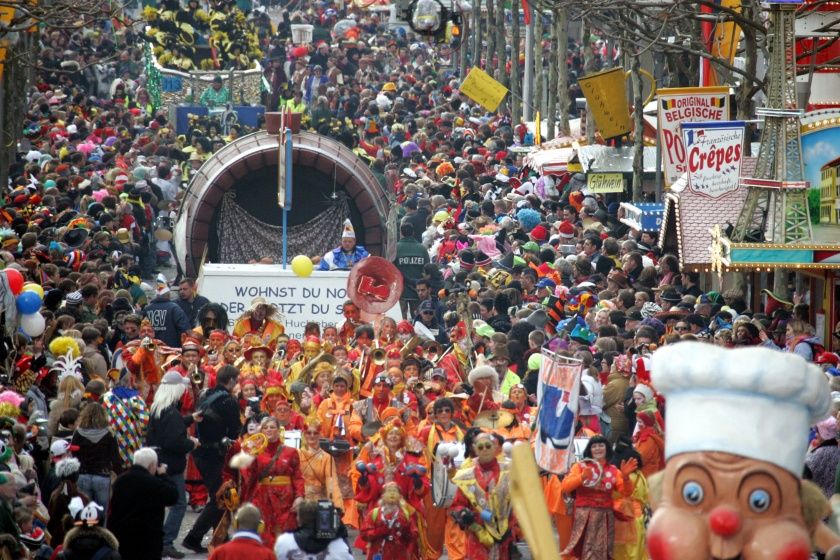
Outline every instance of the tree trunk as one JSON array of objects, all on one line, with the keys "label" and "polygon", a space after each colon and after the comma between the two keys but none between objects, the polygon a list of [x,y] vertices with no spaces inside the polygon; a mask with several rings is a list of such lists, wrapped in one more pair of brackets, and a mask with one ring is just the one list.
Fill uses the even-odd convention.
[{"label": "tree trunk", "polygon": [[[549,71],[547,88],[548,98],[545,119],[547,123],[547,130],[542,132],[548,141],[555,137],[556,114],[557,110],[556,105],[557,98],[558,66],[556,25],[553,21],[549,29],[549,38],[551,47],[548,50],[548,57]],[[553,14],[554,21],[558,16],[556,10]]]},{"label": "tree trunk", "polygon": [[496,6],[495,19],[495,25],[494,29],[496,50],[498,62],[497,67],[496,79],[507,87],[509,82],[509,78],[506,68],[506,44],[505,21],[505,0],[499,0]]},{"label": "tree trunk", "polygon": [[543,50],[542,49],[543,25],[542,13],[540,7],[535,5],[533,10],[534,24],[534,54],[533,58],[534,68],[534,85],[533,104],[535,108],[535,112],[539,111],[542,117],[545,113],[544,94]]},{"label": "tree trunk", "polygon": [[569,114],[570,102],[569,93],[567,56],[568,44],[568,12],[566,8],[561,8],[555,12],[555,34],[557,38],[556,45],[558,77],[558,81],[557,88],[554,90],[559,100],[559,123],[560,133],[564,135],[569,135],[570,131],[569,126]]},{"label": "tree trunk", "polygon": [[18,142],[22,139],[23,120],[27,107],[27,95],[28,85],[31,78],[30,65],[32,61],[37,60],[37,44],[35,33],[20,33],[18,42],[7,48],[2,87],[3,91],[2,122],[0,122],[0,140],[2,144],[0,148],[0,193],[7,190],[10,165],[15,162]]},{"label": "tree trunk", "polygon": [[644,130],[643,107],[643,94],[642,96],[643,83],[642,76],[640,72],[640,63],[638,55],[633,55],[631,69],[632,77],[633,102],[634,110],[634,137],[632,195],[635,203],[643,200],[643,191],[642,187],[643,179],[643,153],[644,147],[643,138]]},{"label": "tree trunk", "polygon": [[[478,0],[474,0],[472,10],[472,19],[470,28],[472,41],[472,66],[481,67],[482,49],[482,31],[483,27],[481,23],[481,2]],[[465,77],[463,74],[462,79]]]},{"label": "tree trunk", "polygon": [[495,10],[493,0],[486,0],[486,18],[484,27],[486,42],[486,56],[485,71],[493,77],[497,62],[495,59],[495,39],[496,35],[493,31],[495,24]]},{"label": "tree trunk", "polygon": [[[520,58],[520,29],[518,3],[512,2],[511,45],[512,45],[511,58],[510,87],[511,115],[511,121],[514,126],[520,123],[523,109],[521,81],[519,60]],[[530,103],[532,100],[524,100]]]},{"label": "tree trunk", "polygon": [[[583,18],[582,23],[582,41],[584,69],[583,74],[587,75],[595,71],[595,59],[591,47],[590,41],[591,31],[590,22],[588,18]],[[595,140],[595,125],[594,118],[587,104],[586,125],[585,133],[588,144],[594,144]]]}]

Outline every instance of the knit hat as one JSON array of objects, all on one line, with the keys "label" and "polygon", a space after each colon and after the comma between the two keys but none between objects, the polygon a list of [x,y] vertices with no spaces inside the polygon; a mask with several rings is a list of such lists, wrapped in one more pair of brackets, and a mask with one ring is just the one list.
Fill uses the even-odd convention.
[{"label": "knit hat", "polygon": [[816,426],[817,432],[821,439],[826,440],[832,440],[838,438],[838,429],[836,417],[830,416],[829,417],[817,423]]},{"label": "knit hat", "polygon": [[351,222],[348,218],[343,222],[342,238],[350,238],[355,239],[356,237],[355,231]]},{"label": "knit hat", "polygon": [[66,297],[66,305],[80,305],[82,302],[82,296],[81,292],[77,290],[68,294]]},{"label": "knit hat", "polygon": [[647,385],[642,383],[638,383],[634,388],[633,392],[641,394],[645,399],[646,402],[652,400],[654,396],[654,392],[652,388]]},{"label": "knit hat", "polygon": [[803,460],[808,446],[808,427],[826,418],[830,408],[831,396],[827,380],[820,369],[796,355],[759,347],[727,349],[703,343],[686,341],[675,345],[665,345],[652,355],[652,383],[668,402],[665,453],[666,459],[688,452],[723,452],[773,464],[788,471],[797,479],[801,476]]}]

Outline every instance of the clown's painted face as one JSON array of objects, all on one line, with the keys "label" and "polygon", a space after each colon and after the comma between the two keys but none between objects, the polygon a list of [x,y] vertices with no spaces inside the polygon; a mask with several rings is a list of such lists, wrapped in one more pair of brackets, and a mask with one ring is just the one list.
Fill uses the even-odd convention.
[{"label": "clown's painted face", "polygon": [[769,463],[720,452],[693,452],[678,455],[669,459],[664,474],[661,502],[656,509],[648,530],[648,546],[652,560],[701,560],[716,559],[767,560],[773,559],[806,560],[810,557],[810,539],[803,520],[798,479],[786,470]]},{"label": "clown's painted face", "polygon": [[383,488],[382,497],[382,503],[390,505],[396,505],[400,503],[401,497],[400,493],[399,488],[396,484],[388,484]]}]

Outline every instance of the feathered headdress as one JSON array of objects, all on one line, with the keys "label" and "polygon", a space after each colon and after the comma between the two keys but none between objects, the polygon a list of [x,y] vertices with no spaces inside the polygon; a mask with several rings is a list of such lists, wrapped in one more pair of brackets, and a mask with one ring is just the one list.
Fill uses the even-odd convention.
[{"label": "feathered headdress", "polygon": [[58,371],[58,384],[68,375],[72,375],[82,381],[81,368],[81,352],[78,343],[74,338],[67,336],[56,337],[50,344],[49,348],[53,355],[57,356],[50,370]]}]

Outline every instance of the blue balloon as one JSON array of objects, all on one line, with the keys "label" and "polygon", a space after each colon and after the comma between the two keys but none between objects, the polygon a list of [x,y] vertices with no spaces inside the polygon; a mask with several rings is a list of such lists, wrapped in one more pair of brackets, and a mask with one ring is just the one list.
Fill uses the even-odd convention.
[{"label": "blue balloon", "polygon": [[20,313],[25,315],[35,313],[41,308],[42,302],[42,298],[37,293],[30,291],[24,291],[16,297],[17,308]]}]

